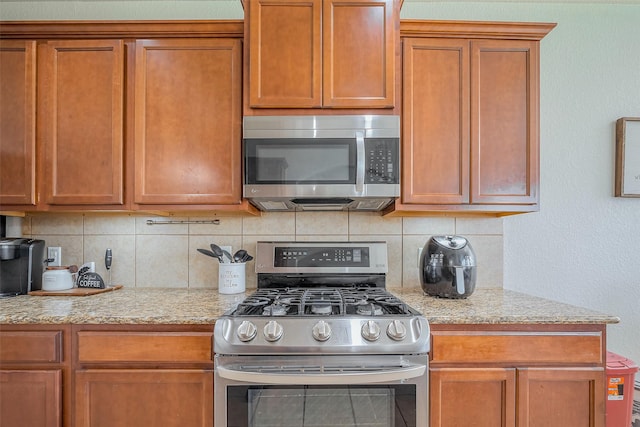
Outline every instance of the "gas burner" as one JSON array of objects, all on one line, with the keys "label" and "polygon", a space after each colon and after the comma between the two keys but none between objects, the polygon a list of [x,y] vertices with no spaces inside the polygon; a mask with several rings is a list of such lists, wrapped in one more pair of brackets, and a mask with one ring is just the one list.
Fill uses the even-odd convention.
[{"label": "gas burner", "polygon": [[377,304],[371,303],[367,303],[369,304],[364,304],[358,305],[356,312],[359,315],[374,316],[378,316],[383,314],[383,310],[381,306]]},{"label": "gas burner", "polygon": [[319,302],[315,303],[315,302],[311,304],[311,311],[313,314],[324,315],[330,315],[332,312],[332,307],[330,302]]},{"label": "gas burner", "polygon": [[266,316],[284,316],[287,314],[288,306],[283,304],[279,303],[276,301],[275,303],[264,307],[262,314]]}]

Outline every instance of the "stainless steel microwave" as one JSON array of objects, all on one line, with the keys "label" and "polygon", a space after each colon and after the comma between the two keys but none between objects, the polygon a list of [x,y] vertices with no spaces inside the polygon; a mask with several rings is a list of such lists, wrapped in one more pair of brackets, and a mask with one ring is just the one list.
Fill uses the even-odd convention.
[{"label": "stainless steel microwave", "polygon": [[255,116],[245,117],[243,123],[243,196],[248,199],[259,209],[267,211],[308,210],[352,210],[375,211],[383,209],[399,196],[400,152],[400,120],[398,116],[386,115],[344,115],[340,116]]}]

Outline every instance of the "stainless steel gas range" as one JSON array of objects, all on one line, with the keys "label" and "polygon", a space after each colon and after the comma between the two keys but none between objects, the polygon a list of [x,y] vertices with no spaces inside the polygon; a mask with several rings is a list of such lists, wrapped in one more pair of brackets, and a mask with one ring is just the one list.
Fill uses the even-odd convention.
[{"label": "stainless steel gas range", "polygon": [[256,256],[257,290],[216,322],[214,336],[215,364],[215,427],[309,427],[336,426],[399,427],[428,425],[427,373],[430,332],[428,323],[422,315],[386,290],[387,252],[386,242],[258,242]]}]

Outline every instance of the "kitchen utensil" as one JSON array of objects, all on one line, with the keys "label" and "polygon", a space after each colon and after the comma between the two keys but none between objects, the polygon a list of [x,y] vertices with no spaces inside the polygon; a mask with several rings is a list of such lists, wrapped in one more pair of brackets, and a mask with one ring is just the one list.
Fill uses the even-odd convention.
[{"label": "kitchen utensil", "polygon": [[71,289],[74,287],[75,281],[75,274],[78,270],[77,266],[73,265],[71,266],[50,266],[46,268],[43,274],[42,290],[47,291],[55,291]]},{"label": "kitchen utensil", "polygon": [[222,255],[218,255],[211,251],[206,249],[202,249],[198,248],[197,251],[207,256],[209,256],[218,259],[219,263],[223,263]]},{"label": "kitchen utensil", "polygon": [[222,263],[224,262],[223,257],[227,257],[230,263],[234,261],[231,255],[228,251],[224,250],[219,246],[215,244],[211,243],[210,246],[213,253],[217,256],[219,256],[220,262]]},{"label": "kitchen utensil", "polygon": [[109,277],[108,284],[110,287],[112,283],[111,278],[112,255],[112,250],[109,248],[106,249],[105,258],[105,266],[108,272],[109,272]]},{"label": "kitchen utensil", "polygon": [[466,298],[474,292],[477,274],[475,253],[467,239],[461,236],[446,235],[444,236],[432,236],[425,245],[420,260],[420,273],[421,285],[424,292],[429,295],[446,298]]},{"label": "kitchen utensil", "polygon": [[234,262],[238,263],[243,262],[244,257],[248,255],[246,250],[242,249],[241,249],[237,251],[236,251],[233,256],[233,262]]}]

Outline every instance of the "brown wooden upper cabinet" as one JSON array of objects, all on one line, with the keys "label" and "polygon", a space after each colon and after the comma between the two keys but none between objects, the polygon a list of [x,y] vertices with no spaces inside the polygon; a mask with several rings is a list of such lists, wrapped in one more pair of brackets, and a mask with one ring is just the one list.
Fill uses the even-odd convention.
[{"label": "brown wooden upper cabinet", "polygon": [[241,200],[241,76],[241,41],[237,39],[194,39],[179,39],[137,40],[135,48],[135,186],[134,203],[142,205],[201,205],[240,204]]},{"label": "brown wooden upper cabinet", "polygon": [[20,40],[0,40],[0,74],[2,81],[0,89],[0,209],[5,209],[6,205],[25,206],[34,206],[36,202],[36,135],[35,131],[36,113],[36,42]]},{"label": "brown wooden upper cabinet", "polygon": [[120,205],[124,203],[124,173],[123,168],[124,134],[124,77],[125,73],[123,40],[56,40],[43,43],[38,49],[38,139],[42,148],[43,160],[41,180],[45,203],[51,205]]},{"label": "brown wooden upper cabinet", "polygon": [[[500,23],[479,25],[455,23],[434,23],[425,24],[427,32],[411,31],[412,37],[403,38],[403,108],[402,127],[403,139],[401,199],[394,205],[395,212],[446,211],[471,211],[495,213],[538,211],[539,192],[539,41],[555,24],[526,24],[522,29],[516,24]],[[437,25],[437,37],[428,34]]]},{"label": "brown wooden upper cabinet", "polygon": [[246,4],[245,48],[247,52],[249,108],[394,108],[395,64],[396,45],[399,35],[399,5],[393,0],[249,0]]}]

